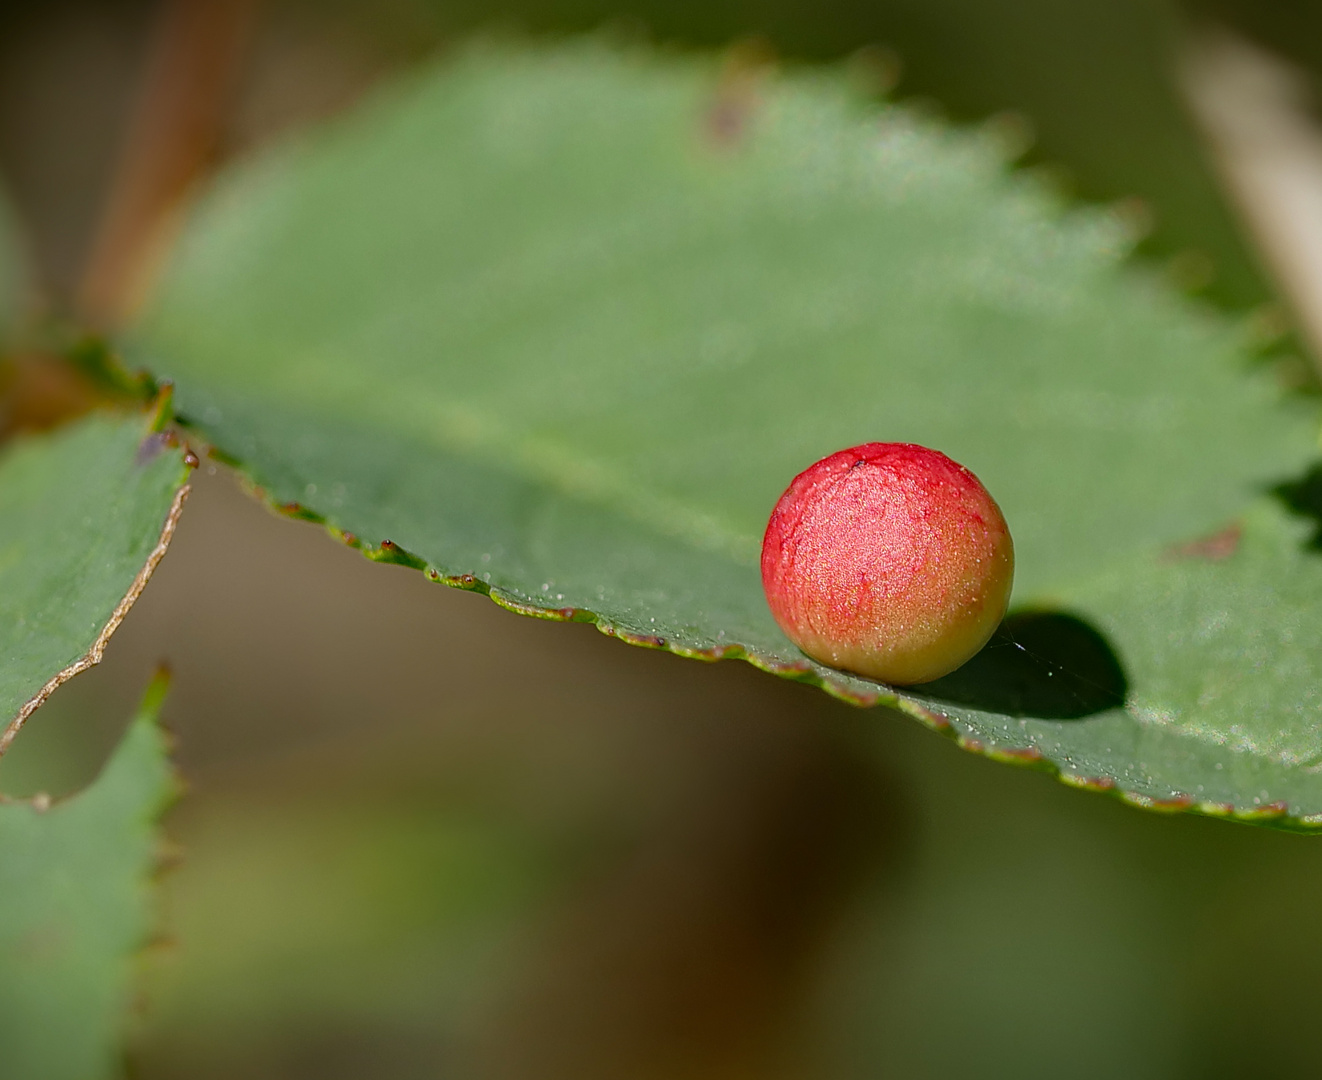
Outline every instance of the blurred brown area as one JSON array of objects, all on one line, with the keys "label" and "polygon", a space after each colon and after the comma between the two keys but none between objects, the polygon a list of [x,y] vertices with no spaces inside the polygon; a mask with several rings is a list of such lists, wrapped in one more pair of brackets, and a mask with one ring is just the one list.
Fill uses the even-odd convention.
[{"label": "blurred brown area", "polygon": [[[400,57],[372,36],[356,37],[316,10],[300,13],[280,4],[261,6],[246,0],[56,0],[49,4],[0,6],[0,153],[7,190],[17,204],[45,304],[67,311],[97,259],[109,257],[94,245],[114,241],[118,216],[135,210],[117,205],[116,181],[141,170],[143,152],[167,157],[149,194],[168,205],[188,183],[229,157],[297,124],[324,116],[347,103]],[[192,99],[159,101],[147,92],[160,86],[190,90]],[[151,147],[153,121],[183,145]]]},{"label": "blurred brown area", "polygon": [[[42,5],[0,6],[0,163],[27,228],[46,302],[66,308],[84,283],[98,238],[115,233],[114,178],[140,165],[143,114],[181,112],[179,100],[143,101],[145,86],[189,84],[193,110],[167,189],[195,168],[210,167],[298,125],[341,109],[383,75],[437,53],[471,32],[557,35],[590,31],[689,47],[724,48],[740,40],[760,40],[788,61],[837,61],[863,50],[898,60],[900,97],[929,102],[959,120],[978,122],[1006,112],[1017,114],[1036,137],[1025,160],[1044,165],[1085,199],[1145,199],[1155,216],[1150,252],[1162,258],[1195,249],[1215,267],[1211,293],[1221,300],[1246,305],[1270,296],[1208,171],[1178,92],[1171,62],[1183,27],[1218,19],[1308,62],[1310,8],[1284,1],[1252,5],[1231,0],[1117,0],[1037,0],[976,3],[971,0],[852,0],[751,2],[747,0],[375,0],[54,0]],[[171,73],[170,58],[158,55],[170,32],[191,25],[211,47]]]},{"label": "blurred brown area", "polygon": [[47,430],[93,409],[101,401],[96,388],[72,365],[61,358],[41,353],[24,352],[0,358],[0,443],[19,432]]},{"label": "blurred brown area", "polygon": [[[545,1077],[1210,1076],[1307,1074],[1322,938],[1309,907],[1322,880],[1322,850],[1308,840],[1197,820],[1157,818],[965,755],[905,718],[850,708],[737,663],[706,665],[626,647],[587,628],[527,621],[404,570],[370,564],[310,526],[277,519],[204,464],[172,550],[98,669],[68,684],[37,716],[0,770],[4,790],[72,792],[96,772],[156,663],[166,659],[176,673],[167,712],[190,791],[168,822],[185,859],[163,879],[165,943],[144,962],[144,1001],[131,1056],[138,1077]],[[353,102],[381,78],[488,24],[553,34],[596,29],[707,48],[758,37],[789,59],[837,59],[881,43],[903,59],[902,95],[934,98],[958,118],[980,121],[1007,108],[1026,114],[1039,137],[1031,161],[1065,165],[1085,197],[1148,199],[1158,222],[1149,251],[1162,258],[1193,246],[1212,254],[1219,300],[1244,305],[1269,295],[1206,169],[1167,67],[1181,15],[1144,0],[724,2],[269,0],[254,11],[227,78],[214,78],[193,149],[152,172],[130,155],[165,9],[146,0],[58,0],[0,10],[0,167],[21,213],[46,311],[71,312],[97,260],[120,245],[109,222],[121,192],[151,189],[162,213],[210,168]],[[1288,24],[1255,8],[1248,32],[1269,36]],[[1211,13],[1228,20],[1244,14],[1227,0]]]}]

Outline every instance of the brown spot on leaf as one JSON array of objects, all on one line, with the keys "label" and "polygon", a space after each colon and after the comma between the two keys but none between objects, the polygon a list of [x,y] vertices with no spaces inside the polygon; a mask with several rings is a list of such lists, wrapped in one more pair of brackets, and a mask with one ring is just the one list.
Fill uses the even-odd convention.
[{"label": "brown spot on leaf", "polygon": [[164,432],[153,432],[145,437],[140,444],[135,455],[135,465],[142,467],[153,461],[168,444]]},{"label": "brown spot on leaf", "polygon": [[742,141],[759,104],[760,86],[772,63],[774,53],[765,42],[754,40],[738,44],[729,52],[712,101],[705,118],[705,132],[708,142],[717,149],[732,149]]},{"label": "brown spot on leaf", "polygon": [[1243,529],[1241,523],[1235,522],[1223,529],[1204,538],[1173,546],[1166,551],[1165,559],[1175,561],[1189,559],[1198,559],[1210,561],[1221,561],[1234,555],[1242,536]]}]

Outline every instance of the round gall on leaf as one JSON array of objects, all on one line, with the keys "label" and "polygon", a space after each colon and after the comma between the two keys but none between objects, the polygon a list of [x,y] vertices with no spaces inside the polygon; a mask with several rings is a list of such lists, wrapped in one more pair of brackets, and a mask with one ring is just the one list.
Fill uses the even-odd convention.
[{"label": "round gall on leaf", "polygon": [[921,684],[951,672],[973,656],[989,639],[1007,610],[1013,578],[1013,543],[999,508],[975,475],[943,454],[914,444],[870,443],[830,455],[797,476],[775,506],[764,537],[761,565],[763,582],[772,613],[788,637],[808,655],[825,664],[894,685]]}]

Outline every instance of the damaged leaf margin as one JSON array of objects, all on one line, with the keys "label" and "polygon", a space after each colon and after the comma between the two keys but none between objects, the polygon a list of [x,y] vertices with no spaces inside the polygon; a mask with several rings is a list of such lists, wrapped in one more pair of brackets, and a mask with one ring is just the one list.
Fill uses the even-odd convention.
[{"label": "damaged leaf margin", "polygon": [[5,630],[0,631],[0,655],[6,660],[0,682],[0,697],[11,717],[0,737],[0,755],[7,749],[25,723],[59,686],[102,660],[108,642],[146,586],[172,540],[190,489],[185,479],[197,459],[166,426],[170,416],[168,396],[162,395],[145,415],[95,414],[53,433],[15,440],[0,458],[0,506],[7,518],[6,548],[0,554],[0,579],[8,586],[0,598]]}]

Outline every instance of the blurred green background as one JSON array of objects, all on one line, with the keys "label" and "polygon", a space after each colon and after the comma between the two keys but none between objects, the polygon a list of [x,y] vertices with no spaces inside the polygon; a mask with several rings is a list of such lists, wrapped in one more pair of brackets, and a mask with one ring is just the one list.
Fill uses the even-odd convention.
[{"label": "blurred green background", "polygon": [[[739,664],[706,665],[624,647],[585,628],[518,619],[479,597],[436,588],[411,571],[372,565],[310,527],[274,519],[218,471],[203,468],[173,549],[99,668],[58,692],[0,767],[5,792],[72,791],[96,770],[159,660],[176,670],[167,712],[190,791],[168,822],[183,859],[163,880],[164,944],[143,960],[143,1000],[130,1053],[135,1075],[147,1078],[679,1077],[1300,1076],[1312,1071],[1311,1018],[1322,1004],[1322,926],[1312,917],[1322,877],[1322,841],[1199,819],[1150,815],[967,755],[902,717],[852,709]],[[540,35],[595,31],[687,49],[761,40],[788,64],[847,59],[879,78],[901,71],[895,95],[972,124],[1013,113],[1036,137],[1024,159],[1084,199],[1143,199],[1154,222],[1143,256],[1164,263],[1192,250],[1211,262],[1208,301],[1244,311],[1273,296],[1217,188],[1175,86],[1174,58],[1192,30],[1219,19],[1313,70],[1322,69],[1322,16],[1311,5],[1214,0],[1182,9],[1152,0],[826,0],[822,2],[538,0],[476,4],[418,0],[270,1],[258,8],[224,121],[216,163],[346,106],[376,82],[476,30]],[[0,12],[0,167],[22,215],[45,302],[60,310],[76,292],[161,14],[156,3],[55,2]]]}]

